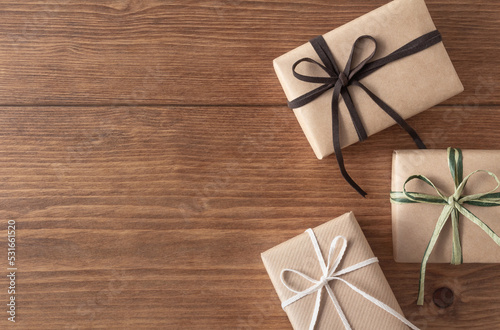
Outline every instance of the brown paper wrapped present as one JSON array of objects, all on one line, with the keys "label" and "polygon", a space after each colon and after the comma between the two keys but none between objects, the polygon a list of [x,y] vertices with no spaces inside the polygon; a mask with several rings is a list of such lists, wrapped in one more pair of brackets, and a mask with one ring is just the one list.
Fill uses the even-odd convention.
[{"label": "brown paper wrapped present", "polygon": [[[291,239],[263,253],[262,260],[285,310],[294,329],[305,329],[313,327],[317,329],[342,329],[351,326],[355,329],[408,329],[405,323],[412,328],[417,329],[403,317],[400,307],[377,261],[352,212],[328,222]],[[378,301],[379,305],[362,296],[358,291],[362,291],[367,295]],[[324,295],[319,298],[320,304],[316,307],[319,291]],[[344,241],[346,245],[344,251],[340,248]],[[323,267],[319,260],[320,256],[324,261]],[[378,306],[386,306],[386,311]],[[315,311],[319,312],[314,320]],[[334,300],[338,302],[338,306],[335,305]],[[315,249],[315,239],[317,244]],[[331,298],[330,294],[336,298]]]},{"label": "brown paper wrapped present", "polygon": [[[413,116],[463,91],[463,87],[452,64],[423,0],[394,0],[389,3],[311,41],[275,59],[273,63],[277,75],[289,102],[316,156],[321,159],[334,152],[334,138],[338,135],[338,147],[335,152],[341,168],[344,160],[339,160],[340,148],[350,145],[395,124],[395,117],[400,116],[399,123],[410,133],[418,146],[422,147],[417,134],[402,120]],[[316,88],[320,89],[316,98],[306,95]],[[326,64],[328,48],[334,60]],[[384,62],[374,68],[372,64],[378,60]],[[352,63],[348,63],[349,55],[354,55]],[[373,63],[360,63],[364,58]],[[319,39],[325,40],[326,44],[318,43]],[[345,103],[352,103],[350,111]],[[396,58],[386,56],[396,53]],[[376,52],[371,54],[376,43]],[[391,110],[397,114],[388,115]],[[385,105],[391,109],[386,112]],[[365,91],[360,84],[370,91]],[[305,57],[310,59],[301,62]],[[322,69],[319,64],[327,67]],[[307,76],[305,80],[299,77]]]},{"label": "brown paper wrapped present", "polygon": [[500,194],[497,190],[500,184],[496,175],[500,175],[500,151],[464,150],[449,148],[446,150],[411,150],[395,151],[393,155],[392,184],[391,191],[394,259],[398,262],[422,262],[419,304],[423,302],[423,281],[425,277],[425,266],[427,262],[460,264],[465,263],[500,263],[500,238],[495,234],[500,232]]}]

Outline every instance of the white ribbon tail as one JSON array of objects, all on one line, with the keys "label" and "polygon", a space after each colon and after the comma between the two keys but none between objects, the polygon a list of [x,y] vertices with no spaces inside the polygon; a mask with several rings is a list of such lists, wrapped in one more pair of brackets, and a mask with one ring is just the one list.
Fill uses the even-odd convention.
[{"label": "white ribbon tail", "polygon": [[322,289],[320,288],[318,291],[316,299],[315,306],[313,311],[313,315],[310,323],[309,330],[314,330],[315,324],[316,324],[319,312],[321,300],[321,293]]},{"label": "white ribbon tail", "polygon": [[398,319],[413,330],[420,330],[419,328],[414,325],[403,316],[392,308],[384,303],[368,294],[345,280],[341,278],[336,277],[335,279],[343,282],[348,285],[351,289],[359,294],[377,306],[384,310]]},{"label": "white ribbon tail", "polygon": [[330,286],[325,286],[326,289],[335,307],[338,314],[341,319],[345,329],[347,330],[351,330],[351,327],[341,307],[332,290]]}]

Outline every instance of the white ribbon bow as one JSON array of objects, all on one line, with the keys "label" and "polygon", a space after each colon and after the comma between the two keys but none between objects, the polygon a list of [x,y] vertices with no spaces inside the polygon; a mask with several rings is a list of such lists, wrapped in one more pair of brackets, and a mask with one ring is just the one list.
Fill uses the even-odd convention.
[{"label": "white ribbon bow", "polygon": [[[336,270],[342,259],[347,246],[347,241],[345,237],[341,236],[336,236],[331,243],[328,258],[328,264],[326,265],[324,260],[316,237],[312,229],[305,231],[309,234],[319,261],[323,275],[318,281],[312,278],[299,271],[291,269],[282,269],[280,277],[284,287],[297,294],[281,304],[283,309],[289,305],[304,297],[318,291],[309,330],[313,330],[318,317],[321,300],[321,294],[323,286],[328,293],[344,325],[345,329],[350,330],[351,327],[342,309],[329,284],[329,281],[336,280],[342,281],[346,284],[353,290],[377,306],[381,308],[397,318],[413,330],[420,330],[410,322],[403,316],[389,306],[356,287],[338,276],[354,271],[371,264],[378,262],[376,257],[368,259],[336,272]],[[292,272],[313,283],[313,285],[304,291],[297,291],[288,286],[283,276],[287,272]],[[341,249],[331,268],[330,265],[330,260],[339,240],[342,240],[342,244]]]}]

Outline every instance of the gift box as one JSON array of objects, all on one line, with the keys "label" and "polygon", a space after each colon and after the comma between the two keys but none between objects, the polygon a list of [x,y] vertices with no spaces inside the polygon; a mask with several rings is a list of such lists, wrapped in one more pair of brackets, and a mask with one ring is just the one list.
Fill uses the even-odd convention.
[{"label": "gift box", "polygon": [[[393,241],[394,258],[397,262],[422,263],[421,272],[421,292],[423,288],[423,281],[425,277],[425,266],[427,262],[460,264],[465,263],[500,263],[500,238],[495,234],[500,232],[500,206],[500,193],[496,192],[500,184],[496,175],[500,175],[500,151],[472,150],[464,150],[449,148],[446,150],[405,150],[395,151],[393,155],[392,182],[391,190]],[[420,295],[419,303],[423,302],[423,291]]]},{"label": "gift box", "polygon": [[[392,203],[392,221],[394,257],[397,262],[414,263],[420,263],[437,222],[443,210],[443,204],[404,203],[400,204]],[[391,191],[402,191],[404,182],[412,175],[422,175],[430,179],[445,196],[451,196],[455,190],[455,184],[449,169],[447,150],[401,150],[393,152],[392,179]],[[500,263],[500,247],[490,238],[485,233],[479,226],[460,214],[459,223],[459,230],[464,263]],[[463,164],[463,177],[478,169],[489,171],[500,176],[500,151],[476,150],[462,150]],[[450,220],[443,227],[429,260],[432,263],[450,263],[450,257],[452,253],[452,228]],[[465,204],[463,205],[485,223],[496,233],[500,233],[500,207],[488,207]],[[469,180],[462,194],[464,196],[487,192],[495,188],[497,183],[491,176],[484,172],[479,172]],[[418,180],[407,184],[407,190],[437,195],[436,191],[423,181]]]},{"label": "gift box", "polygon": [[[375,94],[397,111],[404,118],[409,118],[463,91],[463,87],[442,42],[420,52],[393,62],[363,79],[363,83]],[[344,68],[355,40],[361,35],[370,35],[377,40],[377,51],[373,60],[383,57],[421,36],[436,29],[423,0],[395,0],[325,34],[323,36],[340,68]],[[332,90],[308,104],[293,110],[312,148],[319,160],[333,153],[331,115]],[[318,86],[298,79],[293,76],[292,65],[301,58],[311,58],[319,62],[321,60],[309,42],[273,60],[274,68],[288,100],[293,100]],[[382,112],[374,102],[361,89],[352,87],[350,91],[352,98],[368,136],[378,132],[394,124],[394,120]],[[340,120],[340,139],[342,148],[358,141],[358,136],[355,130],[344,102],[339,102]],[[304,65],[305,74],[314,75],[325,74],[315,66]],[[372,50],[366,48],[361,50],[358,58],[364,58]]]},{"label": "gift box", "polygon": [[367,241],[352,212],[305,232],[265,252],[261,256],[270,278],[294,329],[340,329],[352,327],[356,329],[408,329],[405,323],[415,329],[404,317],[396,299]]},{"label": "gift box", "polygon": [[[463,87],[452,64],[423,0],[395,0],[311,41],[275,59],[273,63],[277,75],[288,100],[316,156],[320,159],[333,153],[340,154],[341,148],[352,144],[397,123],[409,132],[419,147],[424,147],[418,136],[404,120],[421,112],[463,91]],[[337,156],[338,163],[343,168],[343,160]]]}]

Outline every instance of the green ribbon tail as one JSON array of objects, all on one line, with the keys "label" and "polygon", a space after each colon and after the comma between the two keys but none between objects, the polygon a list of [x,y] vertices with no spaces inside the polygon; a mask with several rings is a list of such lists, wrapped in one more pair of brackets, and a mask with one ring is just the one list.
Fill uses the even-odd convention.
[{"label": "green ribbon tail", "polygon": [[459,211],[455,208],[454,207],[452,214],[451,212],[452,228],[452,253],[451,264],[454,265],[458,265],[463,263],[463,258],[461,245],[459,231]]},{"label": "green ribbon tail", "polygon": [[425,280],[426,266],[431,253],[442,230],[453,209],[450,205],[446,205],[443,210],[437,222],[434,230],[423,257],[420,270],[419,289],[417,303],[417,305],[423,305],[424,301],[425,284]]}]

